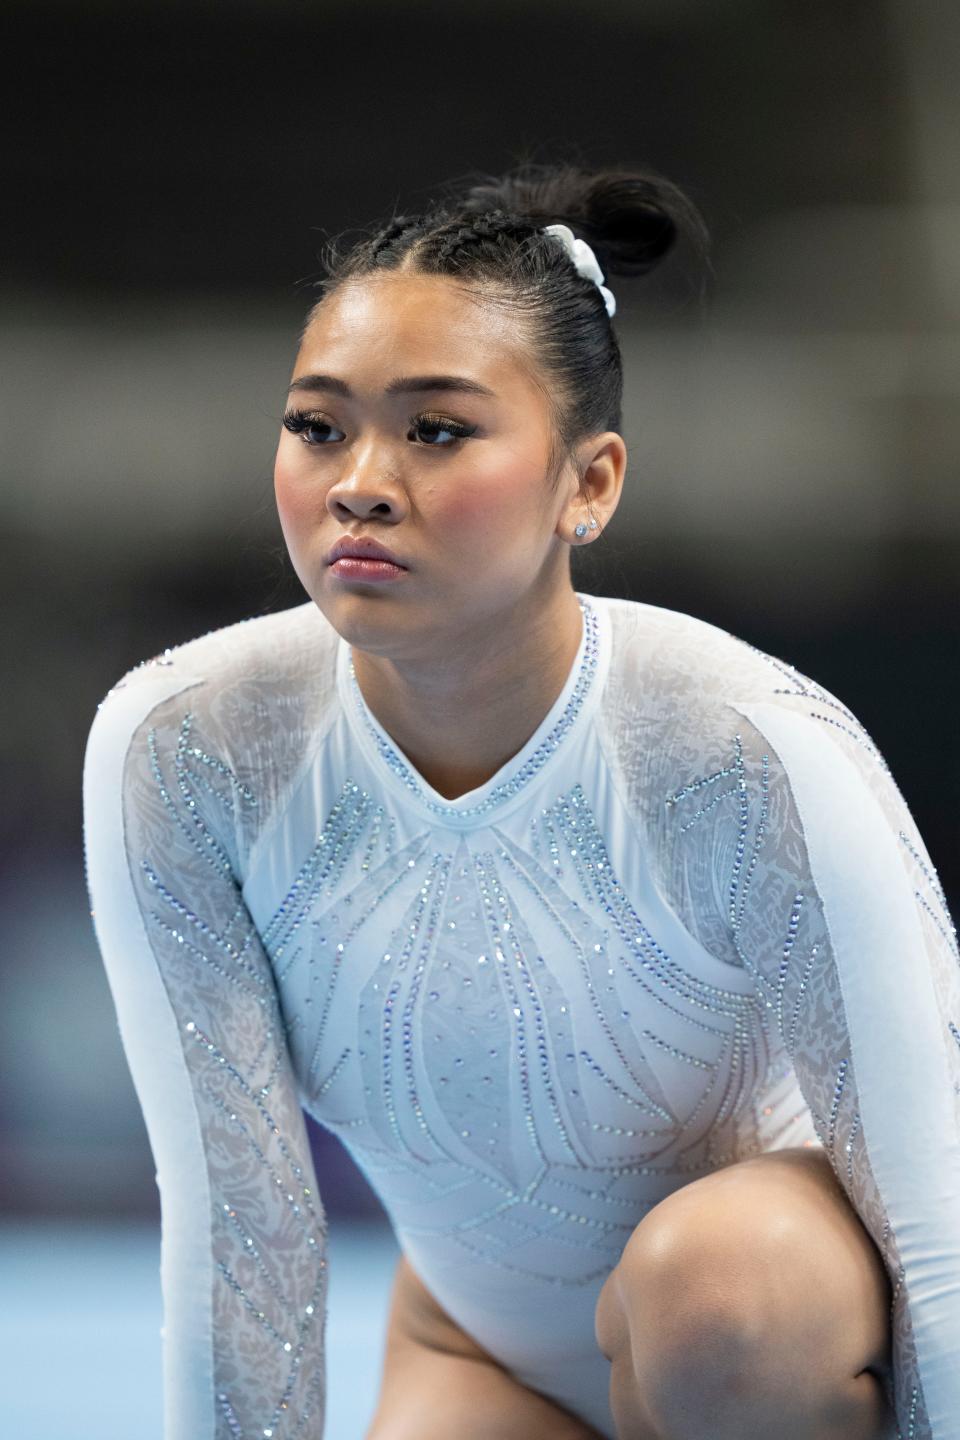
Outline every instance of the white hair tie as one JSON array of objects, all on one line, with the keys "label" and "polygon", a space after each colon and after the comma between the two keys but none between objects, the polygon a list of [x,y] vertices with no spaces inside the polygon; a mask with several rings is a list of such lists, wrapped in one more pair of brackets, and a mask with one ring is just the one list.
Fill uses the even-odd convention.
[{"label": "white hair tie", "polygon": [[611,290],[602,284],[604,277],[593,251],[585,241],[575,237],[571,229],[563,224],[553,224],[543,228],[543,233],[556,236],[561,242],[574,263],[578,273],[596,283],[603,296],[608,316],[613,316],[616,309],[616,302]]}]

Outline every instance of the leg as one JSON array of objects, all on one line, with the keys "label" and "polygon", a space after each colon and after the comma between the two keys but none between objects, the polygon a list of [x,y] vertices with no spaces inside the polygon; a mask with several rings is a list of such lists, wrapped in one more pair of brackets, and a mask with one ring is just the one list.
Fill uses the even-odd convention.
[{"label": "leg", "polygon": [[406,1260],[401,1256],[393,1288],[379,1404],[366,1440],[602,1440],[591,1428],[548,1399],[524,1386],[509,1374],[441,1309]]},{"label": "leg", "polygon": [[879,1377],[890,1368],[890,1284],[882,1259],[819,1147],[797,1147],[756,1156],[708,1175],[672,1193],[639,1223],[601,1293],[596,1310],[596,1339],[612,1363],[610,1399],[619,1440],[813,1440],[884,1440],[891,1418]]}]

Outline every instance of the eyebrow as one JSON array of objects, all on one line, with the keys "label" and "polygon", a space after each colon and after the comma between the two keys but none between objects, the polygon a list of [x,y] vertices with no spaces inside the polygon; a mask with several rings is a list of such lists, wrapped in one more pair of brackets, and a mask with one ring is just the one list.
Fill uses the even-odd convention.
[{"label": "eyebrow", "polygon": [[[400,377],[391,381],[385,388],[386,395],[432,391],[459,392],[496,398],[496,392],[481,383],[464,377],[449,375],[429,375],[425,376]],[[353,397],[350,388],[342,379],[326,374],[308,374],[294,379],[289,386],[289,392],[305,390],[327,391],[349,398]]]}]

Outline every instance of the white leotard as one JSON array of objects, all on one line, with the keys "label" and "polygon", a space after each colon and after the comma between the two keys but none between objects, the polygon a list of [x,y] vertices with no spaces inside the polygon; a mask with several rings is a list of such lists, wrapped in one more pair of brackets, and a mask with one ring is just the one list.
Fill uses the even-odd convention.
[{"label": "white leotard", "polygon": [[893,1367],[886,1386],[904,1437],[955,1440],[960,1422],[960,975],[956,936],[932,862],[880,752],[845,705],[795,669],[706,622],[665,608],[582,594],[583,639],[563,690],[529,742],[484,786],[448,801],[423,781],[372,714],[353,677],[350,648],[313,603],[218,630],[136,667],[103,700],[90,733],[84,773],[86,862],[95,925],[154,1154],[162,1202],[166,1440],[316,1440],[323,1426],[326,1229],[301,1109],[342,1139],[382,1200],[404,1253],[445,1310],[513,1374],[613,1438],[608,1363],[593,1337],[596,1296],[635,1226],[663,1197],[700,1176],[758,1151],[821,1144],[891,1276]]}]

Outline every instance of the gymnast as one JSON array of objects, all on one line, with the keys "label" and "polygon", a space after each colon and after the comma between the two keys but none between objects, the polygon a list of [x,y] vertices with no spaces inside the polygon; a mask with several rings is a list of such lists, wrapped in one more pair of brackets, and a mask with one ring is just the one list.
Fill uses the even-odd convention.
[{"label": "gymnast", "polygon": [[349,245],[331,241],[291,374],[274,470],[279,522],[307,602],[217,629],[134,666],[108,691],[92,723],[84,766],[85,856],[94,923],[153,1152],[162,1207],[165,1440],[318,1440],[324,1434],[327,1225],[303,1113],[340,1138],[382,1201],[399,1243],[380,1393],[366,1440],[951,1440],[960,1436],[960,973],[956,934],[932,860],[881,753],[846,704],[789,663],[696,616],[574,589],[570,552],[596,543],[615,517],[627,467],[613,277],[643,276],[682,238],[705,242],[703,219],[682,190],[648,168],[523,165],[452,188],[417,214],[396,214]]}]

